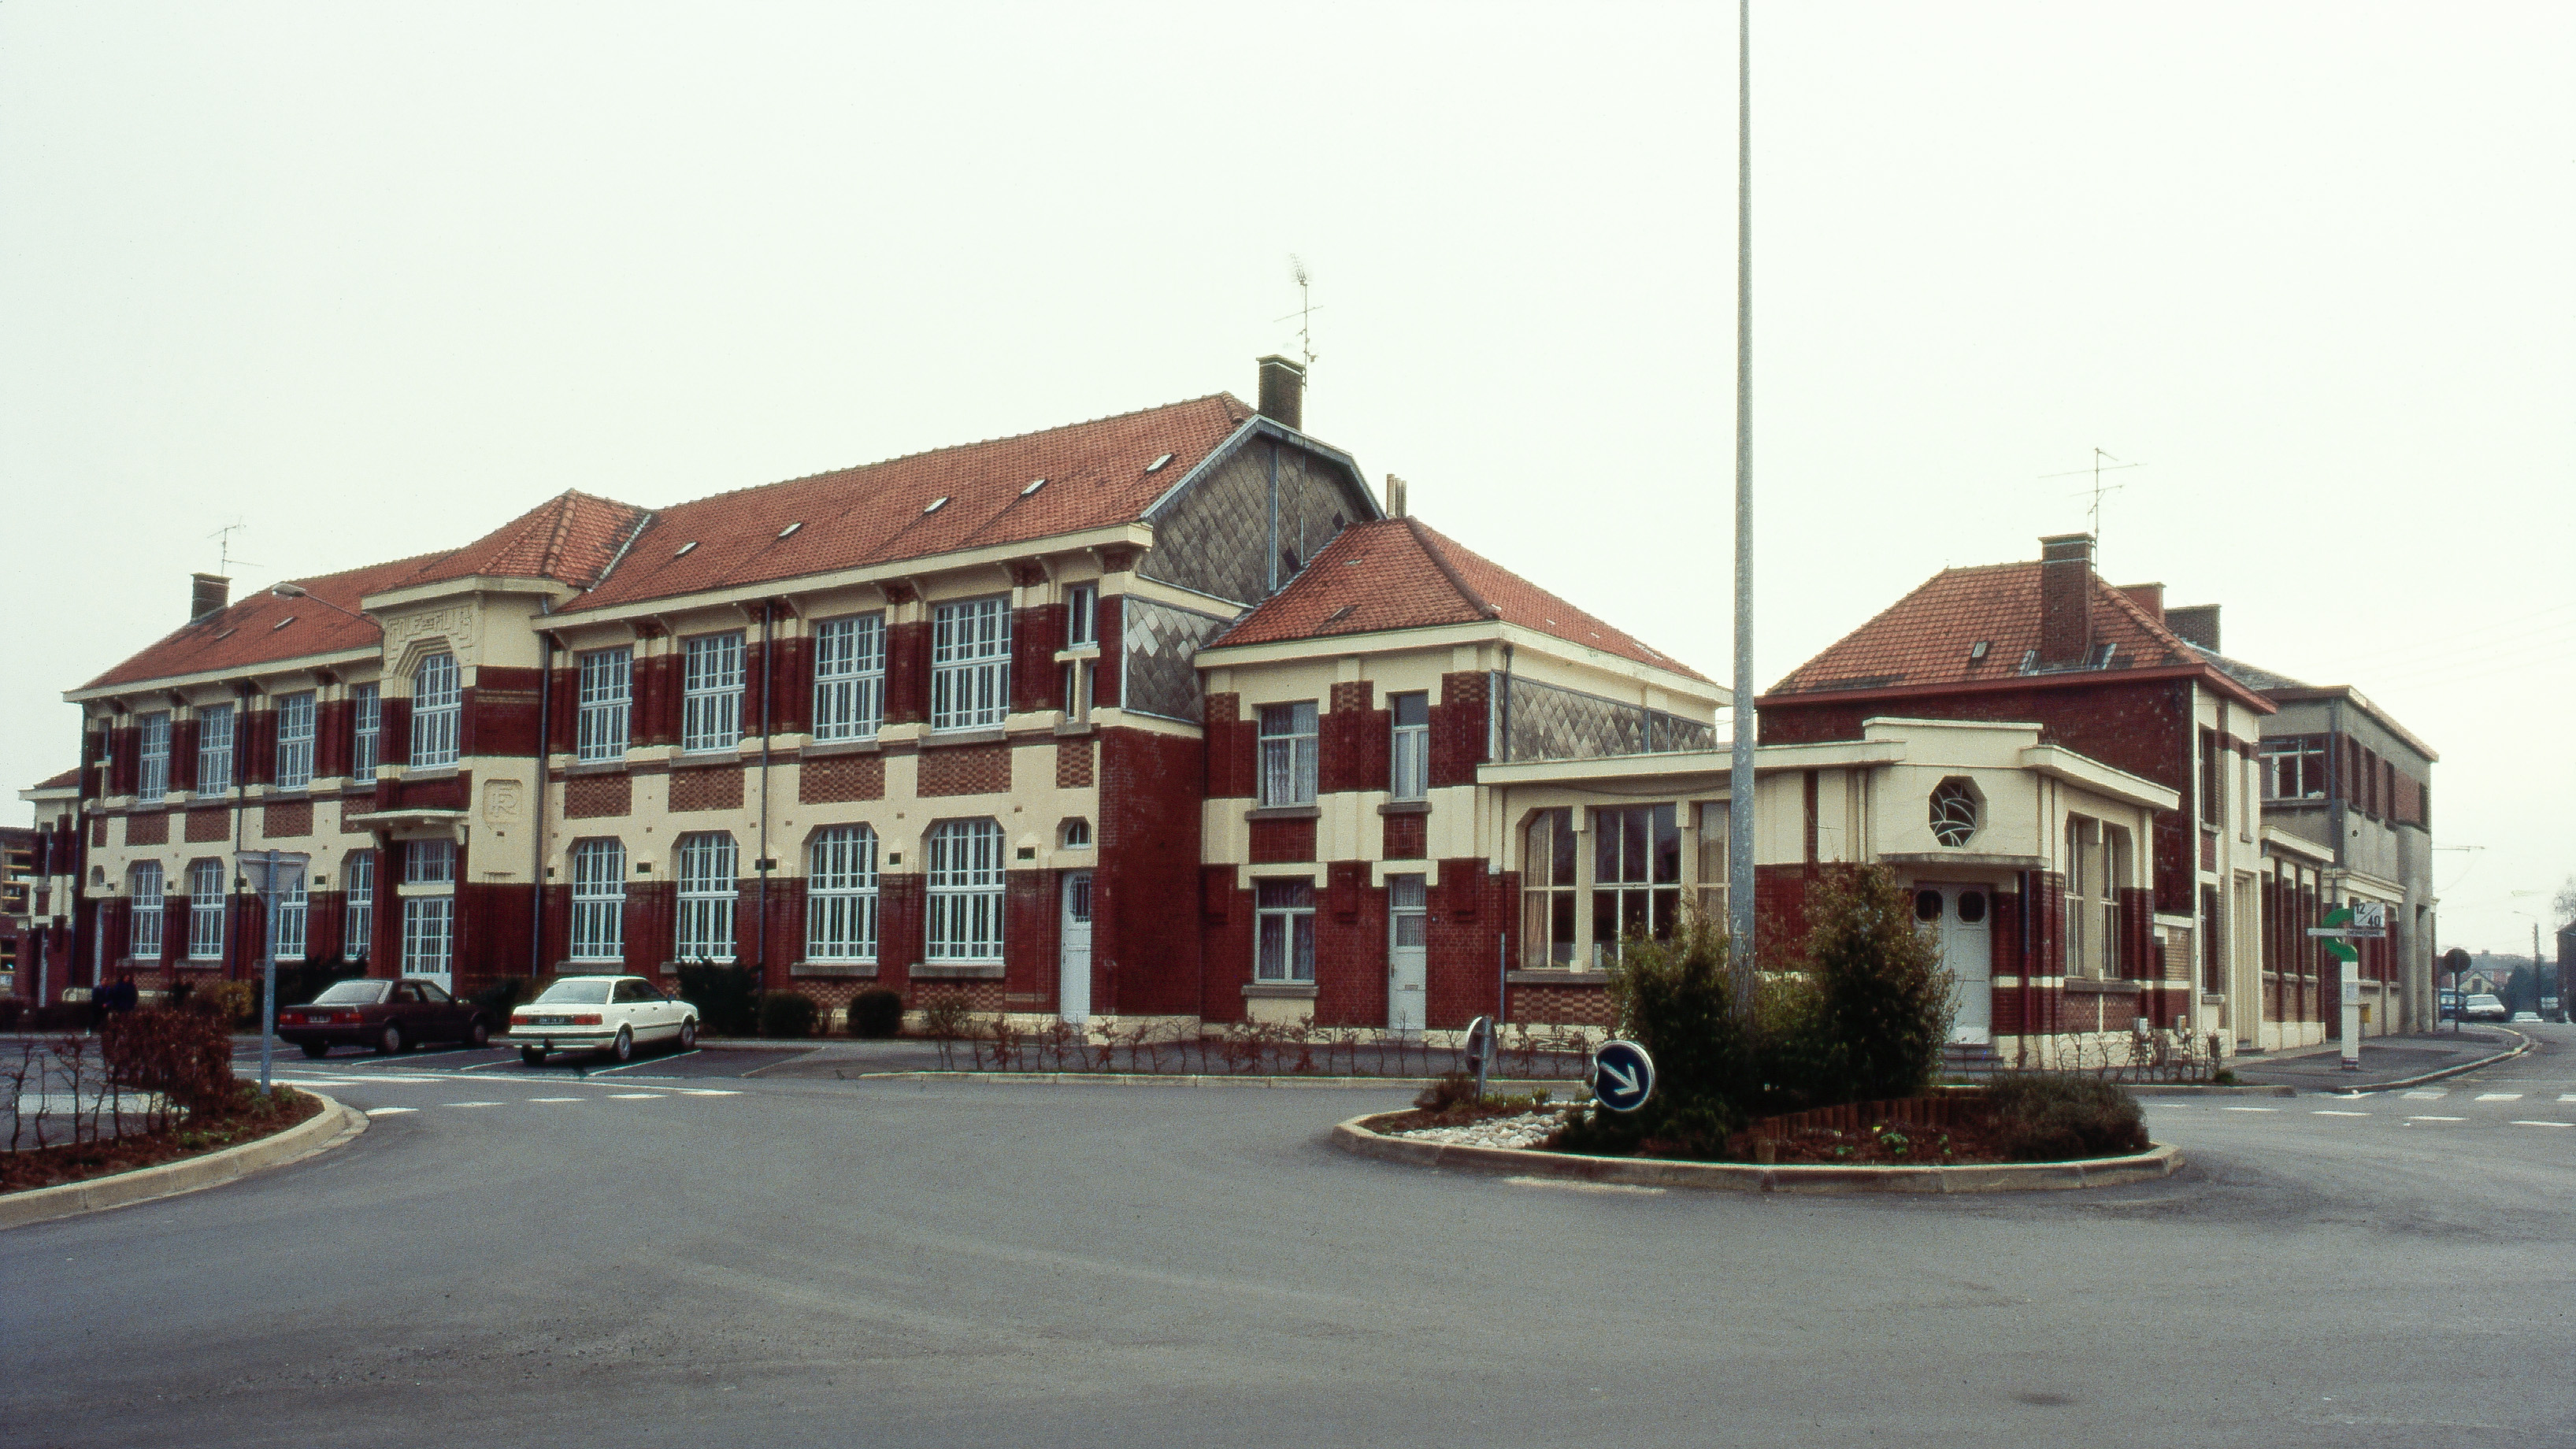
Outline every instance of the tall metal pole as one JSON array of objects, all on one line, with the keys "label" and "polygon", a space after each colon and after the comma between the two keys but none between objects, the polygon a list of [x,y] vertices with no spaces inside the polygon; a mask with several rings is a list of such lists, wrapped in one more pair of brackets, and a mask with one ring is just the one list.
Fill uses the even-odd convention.
[{"label": "tall metal pole", "polygon": [[1728,822],[1729,914],[1734,1002],[1739,1017],[1749,1021],[1755,1004],[1755,873],[1754,868],[1755,744],[1752,609],[1751,267],[1749,51],[1749,0],[1739,0],[1739,191],[1734,616],[1733,721]]}]

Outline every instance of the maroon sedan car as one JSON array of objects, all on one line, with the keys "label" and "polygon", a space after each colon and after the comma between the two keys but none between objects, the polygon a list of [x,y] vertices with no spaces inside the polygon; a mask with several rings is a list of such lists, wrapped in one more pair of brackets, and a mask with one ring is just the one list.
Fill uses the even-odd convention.
[{"label": "maroon sedan car", "polygon": [[354,979],[334,983],[307,1005],[278,1009],[277,1035],[301,1047],[307,1057],[321,1058],[335,1045],[367,1045],[380,1053],[398,1053],[419,1042],[451,1041],[479,1048],[488,1042],[489,1025],[478,1007],[452,997],[435,982],[418,978]]}]

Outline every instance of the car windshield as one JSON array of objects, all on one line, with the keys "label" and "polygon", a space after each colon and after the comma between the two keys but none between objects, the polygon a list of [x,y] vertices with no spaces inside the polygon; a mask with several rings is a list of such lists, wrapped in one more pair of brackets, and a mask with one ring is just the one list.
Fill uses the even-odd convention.
[{"label": "car windshield", "polygon": [[390,983],[378,980],[348,980],[333,984],[313,999],[315,1005],[360,1005],[381,1003]]},{"label": "car windshield", "polygon": [[608,1002],[615,982],[610,978],[570,978],[557,981],[546,989],[536,1000],[540,1003],[578,1003],[595,1004]]}]

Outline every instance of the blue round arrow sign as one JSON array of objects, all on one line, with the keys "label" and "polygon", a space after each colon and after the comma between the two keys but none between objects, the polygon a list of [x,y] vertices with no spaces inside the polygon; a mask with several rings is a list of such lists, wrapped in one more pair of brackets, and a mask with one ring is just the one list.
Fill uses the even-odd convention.
[{"label": "blue round arrow sign", "polygon": [[1654,1087],[1654,1067],[1651,1057],[1643,1047],[1631,1041],[1615,1040],[1606,1043],[1596,1051],[1593,1061],[1592,1085],[1596,1101],[1604,1108],[1623,1113],[1636,1110],[1648,1100]]}]

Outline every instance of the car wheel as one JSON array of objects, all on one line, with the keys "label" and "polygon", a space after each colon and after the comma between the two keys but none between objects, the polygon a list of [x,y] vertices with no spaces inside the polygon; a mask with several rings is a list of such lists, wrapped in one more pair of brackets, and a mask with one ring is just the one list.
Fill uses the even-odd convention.
[{"label": "car wheel", "polygon": [[316,1059],[325,1057],[329,1050],[329,1044],[322,1042],[306,1042],[301,1044],[301,1049],[306,1057]]},{"label": "car wheel", "polygon": [[615,1061],[623,1063],[632,1060],[634,1047],[633,1036],[630,1028],[621,1026],[608,1051]]},{"label": "car wheel", "polygon": [[377,1044],[377,1051],[381,1054],[398,1054],[404,1050],[407,1044],[399,1027],[389,1024],[384,1028]]},{"label": "car wheel", "polygon": [[530,1067],[542,1066],[546,1058],[546,1052],[540,1047],[523,1047],[520,1054],[523,1065]]},{"label": "car wheel", "polygon": [[687,1051],[695,1048],[697,1037],[697,1022],[693,1019],[684,1019],[676,1038],[678,1050]]},{"label": "car wheel", "polygon": [[487,1023],[478,1017],[471,1022],[464,1043],[472,1048],[481,1049],[488,1045],[490,1032]]}]

